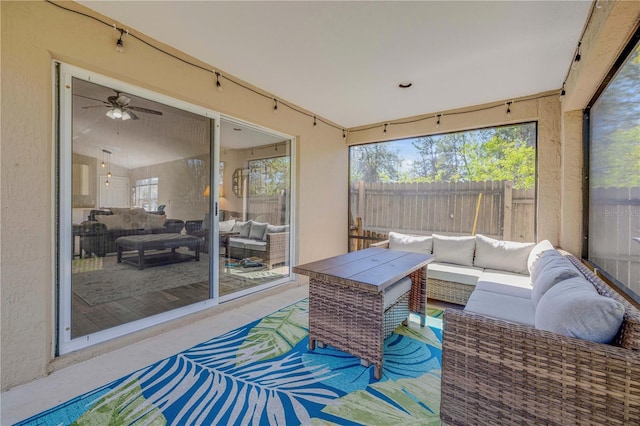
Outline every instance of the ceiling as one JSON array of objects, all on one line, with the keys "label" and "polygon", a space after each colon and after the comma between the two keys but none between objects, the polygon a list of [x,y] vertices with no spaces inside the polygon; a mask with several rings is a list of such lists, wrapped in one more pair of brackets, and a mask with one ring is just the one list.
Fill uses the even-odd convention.
[{"label": "ceiling", "polygon": [[[148,109],[162,113],[159,115],[132,110],[139,119],[119,120],[110,118],[105,114],[114,108],[107,100],[111,96],[118,96],[119,92],[111,88],[77,78],[73,82],[73,97],[72,101],[73,115],[73,151],[78,154],[111,161],[111,163],[129,169],[133,169],[182,159],[208,155],[210,148],[209,118],[138,96],[128,92],[122,93],[131,100],[128,106]],[[282,137],[269,133],[245,124],[222,119],[220,131],[220,143],[222,148],[241,149],[275,144],[283,141]],[[103,150],[111,152],[110,156],[103,154]]]},{"label": "ceiling", "polygon": [[[133,31],[155,38],[209,64],[223,74],[228,73],[346,128],[530,95],[560,88],[570,65],[592,2],[585,1],[284,1],[79,1],[84,5],[118,21]],[[412,88],[400,89],[398,83],[411,80]]]}]

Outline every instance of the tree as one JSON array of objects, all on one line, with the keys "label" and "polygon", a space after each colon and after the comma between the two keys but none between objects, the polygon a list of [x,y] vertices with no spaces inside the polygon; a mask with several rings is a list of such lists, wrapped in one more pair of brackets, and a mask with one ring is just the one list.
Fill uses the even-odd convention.
[{"label": "tree", "polygon": [[388,143],[383,142],[352,147],[350,152],[351,156],[351,182],[356,182],[361,180],[369,183],[376,182],[394,182],[398,180],[400,175],[400,170],[402,162],[397,149],[395,149]]}]

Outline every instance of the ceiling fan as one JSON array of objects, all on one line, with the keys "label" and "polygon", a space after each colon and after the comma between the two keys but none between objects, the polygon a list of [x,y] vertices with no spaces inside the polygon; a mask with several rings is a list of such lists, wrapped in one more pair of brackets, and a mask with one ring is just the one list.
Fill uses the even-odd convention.
[{"label": "ceiling fan", "polygon": [[109,108],[106,114],[109,118],[114,119],[128,120],[130,119],[137,120],[140,118],[132,111],[162,116],[162,112],[146,108],[130,105],[131,99],[120,92],[115,91],[116,95],[109,96],[106,101],[92,98],[77,94],[75,95],[98,102],[102,102],[103,105],[87,106],[83,107],[83,109],[99,107],[105,107]]}]

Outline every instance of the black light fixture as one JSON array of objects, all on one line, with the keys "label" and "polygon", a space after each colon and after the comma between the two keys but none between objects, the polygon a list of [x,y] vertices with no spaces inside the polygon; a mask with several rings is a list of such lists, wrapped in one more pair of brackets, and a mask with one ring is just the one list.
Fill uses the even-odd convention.
[{"label": "black light fixture", "polygon": [[398,87],[404,89],[406,89],[412,87],[413,83],[410,81],[403,81],[399,83]]},{"label": "black light fixture", "polygon": [[559,99],[561,100],[559,101],[563,101],[565,97],[566,93],[565,88],[565,84],[567,84],[563,82],[563,83]]},{"label": "black light fixture", "polygon": [[389,124],[385,123],[384,126],[383,133],[386,134],[387,132],[387,125]]},{"label": "black light fixture", "polygon": [[102,151],[103,153],[103,162],[101,163],[101,167],[105,167],[104,164],[104,154],[107,154],[107,165],[108,163],[107,172],[107,176],[106,174],[107,179],[105,181],[105,186],[109,186],[110,185],[110,181],[109,180],[112,176],[111,172],[110,171],[110,167],[111,151],[103,149]]},{"label": "black light fixture", "polygon": [[120,53],[122,53],[124,48],[123,37],[126,34],[128,34],[128,30],[123,30],[125,29],[117,28],[114,24],[114,29],[118,30],[120,32],[120,36],[116,43],[116,51]]},{"label": "black light fixture", "polygon": [[316,116],[313,116],[313,126],[316,127],[317,125],[317,120]]},{"label": "black light fixture", "polygon": [[215,72],[216,78],[216,86],[218,91],[222,92],[223,90],[220,80],[220,75],[222,75],[218,72]]},{"label": "black light fixture", "polygon": [[275,113],[276,112],[278,111],[278,99],[274,98],[273,101],[274,101],[274,105],[273,109]]},{"label": "black light fixture", "polygon": [[442,115],[443,114],[437,114],[436,117],[437,119],[436,124],[436,128],[440,128],[441,121],[440,119]]},{"label": "black light fixture", "polygon": [[508,101],[510,102],[506,102],[507,107],[506,114],[507,118],[511,118],[511,111],[510,107],[513,102],[514,101]]}]

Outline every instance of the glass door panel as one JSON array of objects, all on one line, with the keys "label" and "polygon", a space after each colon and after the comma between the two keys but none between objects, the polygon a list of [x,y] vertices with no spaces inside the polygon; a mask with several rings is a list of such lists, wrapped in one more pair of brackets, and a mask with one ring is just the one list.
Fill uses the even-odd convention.
[{"label": "glass door panel", "polygon": [[291,140],[286,137],[233,120],[223,118],[221,122],[220,151],[221,182],[218,187],[219,213],[218,221],[219,239],[219,288],[221,301],[227,300],[286,281],[290,277],[291,175]]},{"label": "glass door panel", "polygon": [[179,309],[211,298],[209,242],[213,233],[209,225],[212,134],[213,119],[136,95],[74,77],[71,86],[71,210],[71,221],[72,257],[70,261],[70,331],[70,339],[75,339]]}]

